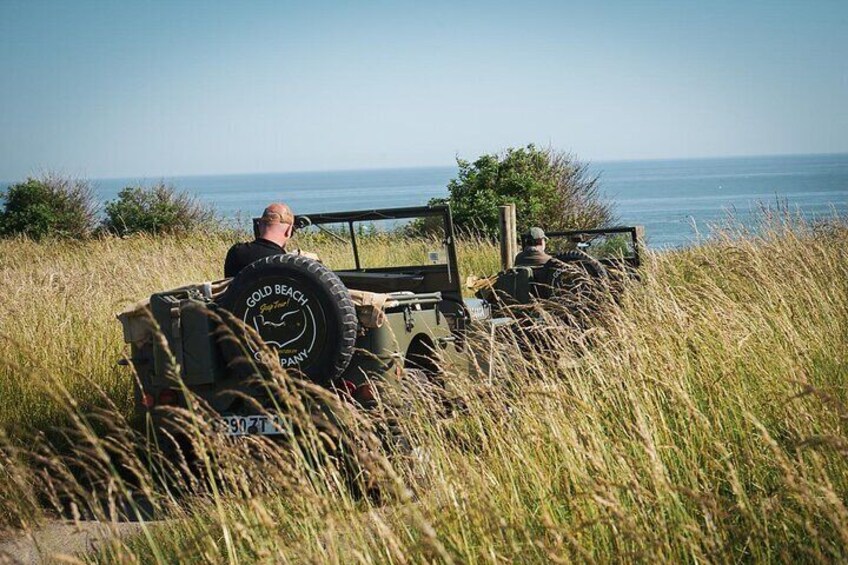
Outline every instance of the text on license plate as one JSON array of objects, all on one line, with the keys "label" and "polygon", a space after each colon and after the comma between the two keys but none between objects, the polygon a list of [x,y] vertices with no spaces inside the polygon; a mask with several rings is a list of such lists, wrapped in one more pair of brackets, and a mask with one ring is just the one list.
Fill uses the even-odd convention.
[{"label": "text on license plate", "polygon": [[255,435],[282,435],[287,433],[283,420],[280,416],[258,415],[250,416],[228,416],[217,419],[219,427],[225,435],[232,436]]}]

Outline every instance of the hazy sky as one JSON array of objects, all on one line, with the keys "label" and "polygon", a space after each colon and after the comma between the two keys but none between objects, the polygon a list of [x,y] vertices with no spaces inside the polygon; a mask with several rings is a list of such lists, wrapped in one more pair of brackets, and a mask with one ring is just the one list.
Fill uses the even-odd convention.
[{"label": "hazy sky", "polygon": [[193,174],[363,168],[451,164],[456,154],[467,157],[531,142],[573,151],[581,158],[595,160],[848,151],[848,1],[686,2],[333,2],[51,2],[0,0],[0,179],[13,180],[32,172],[50,170],[93,177]]}]

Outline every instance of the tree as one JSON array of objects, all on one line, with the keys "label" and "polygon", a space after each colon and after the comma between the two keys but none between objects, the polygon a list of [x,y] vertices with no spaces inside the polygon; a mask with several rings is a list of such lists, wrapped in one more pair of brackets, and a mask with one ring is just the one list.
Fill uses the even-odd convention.
[{"label": "tree", "polygon": [[106,217],[102,225],[106,230],[122,236],[134,233],[167,233],[191,231],[211,222],[215,219],[215,214],[211,209],[203,205],[190,195],[184,192],[178,192],[172,187],[160,182],[154,186],[148,188],[137,186],[122,189],[115,200],[107,202],[105,206]]},{"label": "tree", "polygon": [[611,205],[602,198],[599,192],[598,177],[589,172],[586,164],[578,162],[572,155],[550,149],[540,149],[531,144],[521,148],[510,148],[500,154],[483,155],[473,162],[457,159],[460,174],[448,184],[449,197],[445,199],[432,199],[431,204],[450,202],[455,224],[459,230],[469,230],[490,237],[496,237],[498,232],[498,206],[515,202],[519,230],[536,225],[548,230],[589,229],[609,225],[614,219]]},{"label": "tree", "polygon": [[3,199],[3,209],[0,213],[0,234],[7,236],[20,234],[35,239],[39,239],[50,236],[69,238],[83,238],[92,235],[97,223],[97,206],[90,184],[83,180],[69,179],[54,175],[46,175],[39,178],[30,177],[23,182],[11,186],[0,195]]}]

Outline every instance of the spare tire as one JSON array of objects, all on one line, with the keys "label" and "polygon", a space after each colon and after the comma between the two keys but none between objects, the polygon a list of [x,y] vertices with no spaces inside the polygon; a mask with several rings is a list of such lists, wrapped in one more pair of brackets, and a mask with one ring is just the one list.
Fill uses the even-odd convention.
[{"label": "spare tire", "polygon": [[262,258],[243,269],[234,279],[218,303],[247,325],[255,329],[265,343],[277,351],[282,368],[298,370],[316,383],[327,385],[340,376],[349,364],[353,355],[358,326],[355,308],[347,289],[337,275],[319,262],[302,255],[282,254]]},{"label": "spare tire", "polygon": [[573,299],[580,295],[587,297],[596,293],[598,289],[606,286],[608,273],[604,266],[597,260],[584,252],[577,250],[563,253],[551,258],[544,266],[537,277],[537,282],[543,283],[536,293],[538,298],[562,300],[570,295]]},{"label": "spare tire", "polygon": [[572,250],[556,255],[555,259],[564,263],[578,263],[588,275],[596,278],[603,279],[608,277],[607,271],[603,264],[595,258],[584,252],[579,250]]}]

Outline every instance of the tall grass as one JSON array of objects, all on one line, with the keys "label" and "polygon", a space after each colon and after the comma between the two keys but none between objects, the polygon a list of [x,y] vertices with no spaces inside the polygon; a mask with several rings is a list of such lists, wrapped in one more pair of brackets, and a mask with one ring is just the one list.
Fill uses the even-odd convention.
[{"label": "tall grass", "polygon": [[[447,366],[446,378],[462,409],[448,416],[414,379],[402,379],[383,394],[403,397],[397,417],[415,450],[386,453],[377,441],[380,418],[363,415],[333,397],[328,398],[340,436],[310,416],[306,399],[323,394],[278,375],[276,381],[301,432],[297,450],[258,440],[230,443],[208,432],[200,406],[182,415],[196,432],[204,471],[183,474],[192,480],[160,483],[132,447],[143,440],[131,437],[118,416],[129,413],[129,374],[111,365],[122,349],[111,314],[120,301],[191,280],[215,278],[227,241],[199,242],[198,238],[106,240],[79,247],[37,247],[25,241],[7,242],[4,251],[29,250],[34,259],[3,252],[0,333],[8,338],[0,345],[2,425],[13,437],[23,437],[18,418],[27,418],[33,430],[64,422],[75,430],[75,453],[33,447],[47,473],[35,473],[31,457],[17,452],[0,464],[17,481],[0,488],[0,504],[8,522],[31,521],[37,496],[108,520],[124,490],[140,492],[171,520],[124,541],[114,537],[95,557],[101,560],[229,562],[356,562],[633,561],[844,560],[848,541],[848,475],[846,423],[848,419],[848,226],[839,222],[825,229],[773,222],[756,236],[725,232],[701,246],[671,253],[650,254],[639,283],[632,285],[605,323],[583,333],[542,314],[535,329],[550,345],[546,348],[529,347],[511,331],[481,337],[481,356],[494,360],[490,368],[471,373]],[[498,258],[492,245],[461,249],[465,275],[493,273]],[[359,490],[377,489],[381,496],[359,496],[344,468],[314,463],[337,455],[339,448],[360,463]],[[84,401],[106,407],[99,417],[82,419]],[[177,475],[180,461],[154,460],[154,465]],[[47,394],[46,388],[62,385],[68,395]],[[69,410],[69,398],[82,402]]]}]

